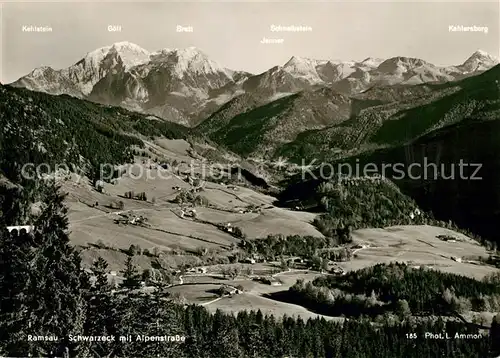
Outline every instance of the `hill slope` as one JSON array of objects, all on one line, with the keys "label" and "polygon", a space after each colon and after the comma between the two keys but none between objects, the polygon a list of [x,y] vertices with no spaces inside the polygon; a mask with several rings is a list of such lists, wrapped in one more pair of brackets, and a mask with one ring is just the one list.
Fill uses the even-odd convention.
[{"label": "hill slope", "polygon": [[[355,118],[325,130],[305,133],[285,149],[298,160],[302,155],[310,159],[316,158],[336,164],[350,163],[352,167],[366,168],[375,165],[379,172],[395,182],[404,193],[415,199],[424,210],[432,211],[437,219],[450,220],[486,238],[500,241],[497,229],[500,216],[500,170],[498,154],[500,150],[500,65],[482,74],[456,82],[450,87],[442,85],[432,87],[439,98],[432,102],[433,95],[410,100],[416,105],[405,109],[406,103],[397,102],[393,105],[384,105],[368,109]],[[293,187],[295,191],[310,193],[318,181],[303,182],[302,187]],[[347,150],[341,153],[335,151],[336,146]],[[370,149],[370,145],[384,148]],[[391,112],[390,107],[397,107]],[[422,99],[423,105],[418,104]],[[314,173],[319,175],[319,170]]]},{"label": "hill slope", "polygon": [[255,97],[244,96],[236,98],[224,106],[195,129],[199,133],[206,133],[213,140],[244,156],[266,156],[284,143],[293,141],[299,133],[307,130],[324,128],[331,125],[348,119],[351,114],[352,99],[326,88],[321,88],[313,91],[303,91],[296,94],[292,94],[263,105],[259,105]]},{"label": "hill slope", "polygon": [[0,85],[0,162],[4,175],[15,182],[20,180],[21,170],[24,164],[29,163],[39,164],[45,163],[52,167],[64,164],[70,168],[86,170],[102,163],[119,164],[129,161],[132,156],[130,145],[143,146],[140,136],[160,136],[183,139],[189,137],[189,130],[182,126],[153,117],[128,111],[124,109],[96,104],[65,95],[56,96]]}]

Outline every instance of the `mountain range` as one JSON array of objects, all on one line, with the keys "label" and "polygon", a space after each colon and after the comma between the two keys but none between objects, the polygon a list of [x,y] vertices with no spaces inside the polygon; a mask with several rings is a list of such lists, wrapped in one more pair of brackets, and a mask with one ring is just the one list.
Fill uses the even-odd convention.
[{"label": "mountain range", "polygon": [[150,114],[187,126],[195,126],[213,115],[225,105],[241,96],[246,105],[242,105],[242,98],[237,100],[241,109],[248,110],[303,91],[313,92],[319,89],[328,89],[321,92],[328,97],[333,91],[345,96],[351,96],[374,88],[398,84],[415,85],[424,83],[453,81],[479,73],[492,67],[499,62],[496,58],[479,49],[462,64],[448,67],[437,66],[417,58],[397,57],[387,59],[369,58],[362,61],[345,61],[321,60],[293,57],[282,66],[276,66],[260,74],[256,74],[228,69],[213,61],[202,51],[193,47],[182,49],[166,49],[150,52],[130,42],[119,42],[87,53],[82,59],[67,68],[57,70],[50,67],[37,68],[10,85],[53,94],[66,94],[79,98]]}]

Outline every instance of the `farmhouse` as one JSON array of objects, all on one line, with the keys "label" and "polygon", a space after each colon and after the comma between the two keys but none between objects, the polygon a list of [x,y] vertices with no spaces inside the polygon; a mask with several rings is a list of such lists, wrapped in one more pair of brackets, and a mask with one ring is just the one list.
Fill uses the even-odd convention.
[{"label": "farmhouse", "polygon": [[358,244],[352,247],[354,249],[364,249],[369,247],[369,245],[365,244]]},{"label": "farmhouse", "polygon": [[102,192],[102,191],[104,187],[104,182],[101,180],[97,180],[95,183],[95,187],[98,192]]},{"label": "farmhouse", "polygon": [[193,267],[195,268],[190,268],[188,271],[188,273],[207,274],[207,268],[205,267]]},{"label": "farmhouse", "polygon": [[333,267],[330,271],[332,274],[337,275],[344,275],[345,273],[345,272],[342,268],[338,267]]},{"label": "farmhouse", "polygon": [[220,286],[220,287],[218,290],[219,295],[222,296],[232,296],[232,295],[241,293],[242,292],[238,289],[234,287],[224,284]]},{"label": "farmhouse", "polygon": [[207,273],[207,268],[205,267],[198,267],[197,269],[197,273],[203,273],[203,274]]},{"label": "farmhouse", "polygon": [[265,277],[261,279],[261,281],[262,283],[267,284],[273,286],[281,286],[282,284],[281,282],[273,277]]},{"label": "farmhouse", "polygon": [[226,223],[225,228],[224,226],[224,231],[231,233],[233,232],[233,228],[231,224],[232,223]]}]

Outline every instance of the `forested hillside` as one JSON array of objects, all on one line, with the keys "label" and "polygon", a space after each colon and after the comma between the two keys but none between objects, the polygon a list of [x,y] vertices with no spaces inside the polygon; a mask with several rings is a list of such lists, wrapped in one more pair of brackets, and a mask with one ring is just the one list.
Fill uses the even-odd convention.
[{"label": "forested hillside", "polygon": [[[348,119],[354,105],[350,98],[326,88],[307,90],[294,94],[290,94],[266,103],[258,103],[255,96],[243,95],[237,97],[224,105],[196,128],[197,133],[208,135],[211,139],[235,152],[244,156],[262,156],[267,157],[284,143],[291,141],[301,132],[313,129],[325,128]],[[357,100],[357,108],[361,105]]]},{"label": "forested hillside", "polygon": [[57,96],[8,87],[0,85],[0,162],[4,175],[17,182],[21,173],[22,166],[27,163],[45,163],[52,167],[56,164],[66,164],[70,169],[77,168],[88,174],[101,163],[120,164],[130,161],[132,157],[130,146],[144,146],[138,136],[142,135],[147,137],[158,136],[183,139],[189,136],[188,128],[152,117],[132,112],[119,108],[100,105],[65,95]]},{"label": "forested hillside", "polygon": [[351,230],[370,227],[385,227],[393,225],[401,225],[430,223],[432,219],[418,207],[417,203],[410,197],[402,193],[395,184],[383,177],[344,177],[335,175],[333,179],[313,179],[289,184],[287,188],[279,194],[277,203],[287,207],[306,207],[310,210],[314,209],[320,213],[315,219],[314,223],[318,230],[328,237],[336,237],[338,230],[346,229]]},{"label": "forested hillside", "polygon": [[339,152],[344,157],[350,153],[357,153],[375,148],[396,146],[410,142],[435,130],[470,119],[476,122],[498,119],[498,112],[500,108],[500,64],[479,75],[454,82],[443,84],[413,86],[385,87],[368,91],[360,97],[367,101],[391,101],[365,109],[346,121],[322,130],[305,131],[299,134],[295,140],[285,144],[276,152],[274,156],[283,156],[299,162],[304,158],[308,161],[312,159],[328,161],[333,157],[339,157]]},{"label": "forested hillside", "polygon": [[392,263],[388,265],[382,264],[352,272],[340,277],[331,276],[321,277],[309,283],[299,282],[291,288],[286,297],[293,302],[302,304],[324,314],[333,315],[343,314],[356,317],[367,315],[373,318],[390,313],[396,314],[402,319],[412,316],[454,316],[456,312],[476,311],[480,312],[500,310],[500,292],[498,275],[486,279],[482,282],[466,277],[422,268],[416,269],[405,264]]},{"label": "forested hillside", "polygon": [[[445,221],[451,220],[458,225],[490,240],[500,242],[500,237],[497,229],[500,211],[499,162],[496,154],[500,149],[499,145],[500,121],[495,119],[481,121],[472,117],[459,123],[433,132],[408,145],[368,153],[348,159],[347,162],[358,163],[362,166],[368,163],[387,164],[387,169],[385,175],[396,183],[404,193],[413,198],[425,211],[432,211],[436,218]],[[394,171],[396,163],[407,170],[411,166],[411,172],[403,176]],[[491,116],[500,116],[498,112]]]}]

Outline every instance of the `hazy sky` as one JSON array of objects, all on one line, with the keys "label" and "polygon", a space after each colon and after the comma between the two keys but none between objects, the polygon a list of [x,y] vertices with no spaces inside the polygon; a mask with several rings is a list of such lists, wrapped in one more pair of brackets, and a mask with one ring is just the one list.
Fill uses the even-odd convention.
[{"label": "hazy sky", "polygon": [[[2,34],[1,83],[9,83],[30,72],[33,68],[45,65],[58,69],[75,63],[91,50],[120,41],[130,41],[150,51],[166,48],[198,47],[225,67],[259,73],[273,66],[284,63],[293,55],[321,59],[363,60],[368,57],[388,58],[395,56],[418,57],[439,65],[460,64],[478,48],[500,57],[500,15],[498,2],[409,2],[405,1],[379,2],[368,1],[334,2],[212,2],[192,3],[180,2],[158,3],[42,3],[4,3],[1,12]],[[312,26],[312,32],[293,33],[269,31],[271,24]],[[449,32],[449,25],[488,26],[488,32]],[[22,32],[23,25],[50,26],[54,32],[42,33]],[[262,37],[284,39],[284,44],[260,44]],[[176,33],[176,25],[193,26],[194,33]],[[108,25],[121,25],[122,32],[108,32]]]}]

